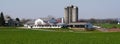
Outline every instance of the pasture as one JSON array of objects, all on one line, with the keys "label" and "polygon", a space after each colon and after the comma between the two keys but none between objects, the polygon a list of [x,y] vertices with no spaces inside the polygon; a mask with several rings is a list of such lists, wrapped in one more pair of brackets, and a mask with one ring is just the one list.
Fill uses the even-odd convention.
[{"label": "pasture", "polygon": [[[0,44],[120,44],[119,40],[120,42],[120,32],[88,32],[90,31],[86,32],[88,31],[84,32],[59,32],[49,31],[35,30],[26,29],[14,28],[0,28]],[[67,31],[66,29],[65,31]]]},{"label": "pasture", "polygon": [[120,28],[120,25],[118,24],[100,24],[101,27],[106,28]]}]

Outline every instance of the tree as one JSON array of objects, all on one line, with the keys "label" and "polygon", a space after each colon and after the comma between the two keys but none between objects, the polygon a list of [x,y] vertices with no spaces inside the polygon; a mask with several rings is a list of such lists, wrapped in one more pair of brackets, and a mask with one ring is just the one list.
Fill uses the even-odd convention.
[{"label": "tree", "polygon": [[1,15],[0,18],[0,26],[4,26],[5,25],[5,21],[3,12],[1,12],[0,15]]},{"label": "tree", "polygon": [[21,23],[24,24],[28,22],[29,21],[31,21],[31,19],[21,19]]},{"label": "tree", "polygon": [[16,20],[16,24],[14,25],[19,26],[20,26],[20,19],[18,18],[14,19]]},{"label": "tree", "polygon": [[92,18],[91,18],[89,22],[93,24],[97,23],[96,22],[96,19]]},{"label": "tree", "polygon": [[20,19],[19,18],[15,18],[17,19],[15,20],[20,22]]},{"label": "tree", "polygon": [[47,18],[51,19],[56,17],[53,17],[55,16],[50,15],[49,14]]}]

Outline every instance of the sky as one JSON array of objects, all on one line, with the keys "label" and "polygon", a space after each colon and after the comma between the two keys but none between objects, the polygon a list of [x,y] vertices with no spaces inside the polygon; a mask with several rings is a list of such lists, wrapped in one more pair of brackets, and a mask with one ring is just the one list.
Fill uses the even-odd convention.
[{"label": "sky", "polygon": [[64,17],[64,7],[68,6],[69,5],[73,5],[78,6],[79,10],[79,19],[83,19],[96,18],[100,19],[107,18],[120,18],[120,0],[0,0],[0,12],[2,12],[6,15],[8,15],[12,17],[13,18],[17,18],[15,17],[22,18],[30,18],[34,19],[42,17],[46,17],[50,15],[55,17],[58,18]]}]

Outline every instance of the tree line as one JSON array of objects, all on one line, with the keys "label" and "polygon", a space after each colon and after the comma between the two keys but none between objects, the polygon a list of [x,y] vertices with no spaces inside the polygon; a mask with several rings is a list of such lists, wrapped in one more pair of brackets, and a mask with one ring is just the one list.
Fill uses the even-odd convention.
[{"label": "tree line", "polygon": [[2,11],[0,14],[0,26],[20,26],[21,24],[20,23],[20,19],[19,18],[13,19],[9,16],[5,17],[4,18],[4,13]]},{"label": "tree line", "polygon": [[89,22],[93,24],[117,24],[118,22],[119,21],[115,18],[111,19],[113,18],[109,19],[97,19],[91,18],[93,19],[80,19],[79,22]]}]

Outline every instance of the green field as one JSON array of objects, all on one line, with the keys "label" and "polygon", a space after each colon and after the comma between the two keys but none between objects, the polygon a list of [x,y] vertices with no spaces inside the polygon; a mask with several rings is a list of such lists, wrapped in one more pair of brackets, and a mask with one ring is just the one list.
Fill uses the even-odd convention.
[{"label": "green field", "polygon": [[120,44],[119,40],[120,42],[120,32],[53,32],[47,31],[29,30],[31,29],[27,30],[20,29],[14,28],[0,28],[0,44]]},{"label": "green field", "polygon": [[104,28],[120,28],[120,25],[118,24],[100,24],[99,26],[103,27]]}]

